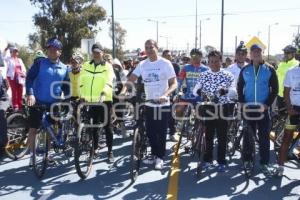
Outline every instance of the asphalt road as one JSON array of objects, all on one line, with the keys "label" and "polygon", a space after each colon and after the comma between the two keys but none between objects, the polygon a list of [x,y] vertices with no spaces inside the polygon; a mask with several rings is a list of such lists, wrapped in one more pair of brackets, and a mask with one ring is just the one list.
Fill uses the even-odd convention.
[{"label": "asphalt road", "polygon": [[[246,179],[241,166],[240,155],[236,154],[230,161],[226,173],[219,173],[213,168],[203,174],[202,178],[197,178],[196,174],[196,159],[181,151],[178,164],[178,169],[172,167],[173,149],[172,147],[175,143],[168,141],[167,146],[167,155],[165,161],[164,168],[160,171],[155,171],[153,166],[142,164],[142,169],[140,175],[135,183],[131,182],[129,173],[130,165],[131,138],[124,139],[120,137],[115,137],[114,148],[115,161],[112,165],[106,164],[106,147],[101,151],[100,155],[94,162],[92,172],[86,180],[81,180],[77,174],[74,167],[73,160],[61,162],[55,166],[47,168],[46,174],[42,180],[38,180],[28,165],[29,160],[27,155],[22,160],[12,161],[7,158],[0,161],[0,200],[6,200],[19,199],[17,200],[38,199],[42,200],[53,199],[83,200],[86,199],[126,199],[130,200],[137,199],[166,199],[168,194],[168,199],[230,199],[234,200],[239,199],[263,200],[268,199],[276,200],[277,199],[300,199],[300,164],[294,161],[288,162],[283,178],[278,178],[274,177],[268,178],[261,174],[257,166],[254,174],[251,179]],[[274,154],[272,150],[272,165],[275,161]]]}]

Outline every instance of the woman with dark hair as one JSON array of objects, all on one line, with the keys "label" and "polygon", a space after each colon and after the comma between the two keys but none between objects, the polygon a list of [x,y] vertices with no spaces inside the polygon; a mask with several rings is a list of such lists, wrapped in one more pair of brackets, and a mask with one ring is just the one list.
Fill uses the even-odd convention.
[{"label": "woman with dark hair", "polygon": [[234,79],[231,73],[221,69],[222,59],[222,54],[218,51],[211,51],[208,56],[208,64],[211,69],[201,73],[197,83],[193,91],[193,95],[197,96],[200,94],[210,97],[218,97],[214,103],[217,105],[213,108],[219,109],[212,113],[214,113],[213,119],[205,121],[206,131],[206,151],[204,155],[204,161],[202,164],[202,169],[208,169],[212,165],[213,157],[213,141],[215,133],[217,133],[218,147],[217,152],[218,172],[225,172],[226,166],[226,161],[225,157],[226,153],[227,135],[228,124],[226,119],[224,117],[228,116],[229,111],[227,106],[223,106],[231,102],[231,101],[227,93],[228,89],[232,86]]}]

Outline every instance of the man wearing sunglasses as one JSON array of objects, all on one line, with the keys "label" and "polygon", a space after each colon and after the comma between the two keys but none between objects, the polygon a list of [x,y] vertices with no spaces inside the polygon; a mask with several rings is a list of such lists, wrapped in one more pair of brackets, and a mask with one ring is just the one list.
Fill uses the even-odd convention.
[{"label": "man wearing sunglasses", "polygon": [[[194,88],[200,76],[200,74],[209,69],[201,63],[202,57],[202,52],[198,49],[195,48],[191,50],[190,54],[191,60],[191,64],[188,64],[184,66],[179,74],[178,81],[178,90],[179,92],[183,91],[183,96],[182,94],[180,101],[188,103],[186,105],[184,104],[176,105],[176,116],[181,117],[182,117],[185,107],[189,104],[194,104],[201,99],[200,98],[199,96],[194,96],[193,91]],[[185,80],[185,88],[182,88],[184,82]]]}]

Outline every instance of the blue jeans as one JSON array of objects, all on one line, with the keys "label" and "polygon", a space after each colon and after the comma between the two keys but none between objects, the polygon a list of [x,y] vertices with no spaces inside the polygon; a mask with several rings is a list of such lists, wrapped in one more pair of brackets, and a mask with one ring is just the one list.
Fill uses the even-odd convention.
[{"label": "blue jeans", "polygon": [[170,106],[158,107],[152,107],[146,106],[146,133],[148,137],[151,148],[151,151],[152,155],[162,159],[164,158],[166,147],[166,139],[168,124],[169,119],[170,115]]}]

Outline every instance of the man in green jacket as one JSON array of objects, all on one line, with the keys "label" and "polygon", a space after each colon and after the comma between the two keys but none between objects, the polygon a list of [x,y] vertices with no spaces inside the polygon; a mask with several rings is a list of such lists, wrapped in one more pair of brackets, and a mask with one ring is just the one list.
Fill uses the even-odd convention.
[{"label": "man in green jacket", "polygon": [[[92,46],[92,55],[93,59],[83,64],[81,73],[80,78],[80,95],[86,102],[91,103],[98,103],[103,101],[105,108],[100,105],[90,105],[89,112],[89,117],[93,120],[93,124],[97,124],[104,123],[104,127],[106,138],[106,144],[108,148],[108,162],[111,163],[114,161],[114,158],[112,150],[113,140],[113,133],[111,129],[110,123],[111,109],[112,107],[113,87],[114,72],[112,67],[110,63],[104,61],[103,54],[103,47],[97,43]],[[94,136],[94,143],[95,151],[98,147],[99,136],[97,132],[97,128],[91,128]]]},{"label": "man in green jacket", "polygon": [[276,72],[277,72],[279,87],[279,91],[277,100],[278,104],[278,108],[280,111],[280,109],[285,107],[284,103],[283,94],[284,87],[283,84],[285,76],[288,70],[295,66],[297,66],[299,63],[300,62],[295,59],[295,54],[297,49],[291,45],[288,45],[283,49],[284,53],[284,59],[283,61],[279,63],[278,68]]}]

